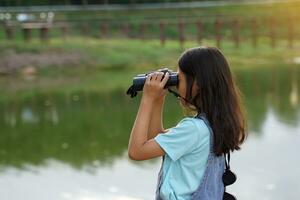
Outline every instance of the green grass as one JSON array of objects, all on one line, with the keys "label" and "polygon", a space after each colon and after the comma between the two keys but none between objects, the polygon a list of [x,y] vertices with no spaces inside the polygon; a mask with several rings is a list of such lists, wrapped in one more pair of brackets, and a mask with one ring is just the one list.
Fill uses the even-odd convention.
[{"label": "green grass", "polygon": [[[128,88],[134,75],[166,66],[173,70],[177,70],[177,61],[180,55],[184,50],[199,45],[194,41],[188,41],[184,44],[184,48],[180,48],[178,41],[172,40],[167,40],[165,46],[161,46],[159,40],[148,40],[144,41],[138,40],[113,39],[109,40],[102,40],[90,38],[73,37],[65,41],[57,39],[53,39],[47,44],[41,44],[39,40],[34,40],[28,44],[22,41],[12,42],[1,42],[0,58],[5,56],[5,51],[9,50],[13,50],[18,54],[47,54],[47,52],[78,52],[83,56],[81,61],[75,64],[62,66],[47,66],[42,68],[32,65],[37,68],[37,74],[33,80],[27,80],[22,74],[20,70],[13,74],[0,77],[0,92],[2,93],[0,100],[7,100],[17,97],[23,97],[30,96],[38,92],[45,93],[50,93],[54,92],[63,93],[72,93],[78,91],[96,91],[105,93],[115,90],[124,90]],[[250,41],[244,41],[238,50],[231,41],[227,40],[221,43],[221,48],[226,57],[227,57],[231,67],[235,70],[259,68],[263,66],[284,65],[291,63],[293,58],[299,55],[299,42],[297,42],[293,50],[287,48],[286,41],[279,41],[276,48],[272,49],[267,38],[260,40],[256,49],[252,47]],[[215,46],[215,41],[211,40],[204,40],[202,45]]]},{"label": "green grass", "polygon": [[56,19],[65,20],[72,20],[76,19],[81,20],[107,19],[116,20],[126,20],[137,21],[145,19],[162,18],[173,18],[188,17],[192,16],[197,17],[205,17],[221,15],[230,16],[245,16],[249,17],[258,16],[265,16],[277,14],[282,15],[288,11],[290,15],[299,13],[300,3],[298,2],[290,2],[288,3],[264,4],[242,5],[227,5],[223,6],[198,8],[174,9],[158,9],[142,10],[100,11],[88,11],[66,12],[57,12]]}]

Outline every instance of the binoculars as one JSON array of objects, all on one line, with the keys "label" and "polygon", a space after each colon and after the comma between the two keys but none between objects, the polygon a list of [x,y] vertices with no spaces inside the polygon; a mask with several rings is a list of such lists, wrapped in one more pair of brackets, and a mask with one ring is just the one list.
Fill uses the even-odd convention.
[{"label": "binoculars", "polygon": [[[126,94],[132,96],[130,97],[134,97],[136,96],[138,91],[142,91],[143,89],[143,87],[147,78],[147,75],[155,71],[150,71],[150,72],[143,74],[139,74],[133,78],[133,83],[127,91]],[[168,69],[169,68],[163,68],[158,70],[159,72],[163,72],[164,73],[163,78],[166,72],[170,73],[169,74],[169,78],[167,82],[166,83],[164,88],[167,88],[171,86],[177,86],[178,84],[178,73]]]}]

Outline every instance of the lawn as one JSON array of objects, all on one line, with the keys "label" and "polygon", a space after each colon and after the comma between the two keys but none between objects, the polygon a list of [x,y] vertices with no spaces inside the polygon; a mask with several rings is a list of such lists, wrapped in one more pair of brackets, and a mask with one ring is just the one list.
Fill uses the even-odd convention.
[{"label": "lawn", "polygon": [[[134,75],[163,67],[169,67],[170,69],[177,70],[177,60],[182,52],[186,49],[200,45],[195,41],[187,41],[181,49],[177,40],[167,40],[164,47],[161,45],[159,40],[148,40],[144,41],[140,40],[113,39],[105,40],[91,38],[75,37],[71,37],[66,41],[55,39],[51,39],[46,45],[36,39],[28,43],[21,41],[11,42],[13,41],[1,42],[0,59],[0,71],[2,70],[0,78],[0,92],[2,93],[0,100],[7,100],[18,97],[22,98],[37,93],[71,93],[79,91],[85,91],[110,92],[114,90],[126,90],[131,83],[132,78]],[[259,40],[257,48],[252,47],[250,41],[243,41],[240,48],[236,48],[232,42],[227,40],[222,42],[221,48],[228,60],[233,70],[246,70],[266,66],[291,64],[294,58],[299,56],[299,42],[297,41],[293,49],[287,47],[286,41],[282,40],[278,41],[275,49],[270,47],[268,38],[263,38]],[[215,40],[203,40],[202,45],[215,46]],[[7,60],[9,60],[9,66],[14,69],[7,68]]]}]

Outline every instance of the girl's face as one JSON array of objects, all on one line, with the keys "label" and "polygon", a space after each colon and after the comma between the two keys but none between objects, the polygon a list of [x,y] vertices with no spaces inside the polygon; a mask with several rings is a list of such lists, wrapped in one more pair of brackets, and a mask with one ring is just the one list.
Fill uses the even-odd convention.
[{"label": "girl's face", "polygon": [[[177,90],[181,97],[182,97],[186,98],[186,89],[187,85],[186,78],[185,74],[179,69],[181,68],[178,68],[178,82],[179,82],[177,86],[176,85]],[[197,89],[198,88],[195,81],[192,88],[192,96],[196,95]],[[185,105],[187,103],[181,98],[180,97],[180,101],[181,105]]]},{"label": "girl's face", "polygon": [[177,86],[176,87],[180,96],[185,98],[186,92],[186,80],[185,76],[181,70],[180,69],[179,67],[178,70],[178,82],[179,82]]}]

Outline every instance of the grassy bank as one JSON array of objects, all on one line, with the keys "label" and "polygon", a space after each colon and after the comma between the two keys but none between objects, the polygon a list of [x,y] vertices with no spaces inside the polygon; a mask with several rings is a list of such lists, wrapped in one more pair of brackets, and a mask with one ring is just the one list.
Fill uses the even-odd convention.
[{"label": "grassy bank", "polygon": [[[53,92],[66,93],[73,93],[79,91],[96,91],[105,93],[114,90],[125,90],[129,86],[134,75],[166,66],[173,70],[177,70],[177,59],[185,49],[199,45],[193,41],[186,42],[182,50],[177,41],[167,40],[165,46],[161,46],[159,40],[146,40],[148,41],[115,39],[111,40],[101,40],[89,38],[70,38],[66,41],[53,39],[47,44],[42,44],[37,39],[28,44],[21,41],[17,42],[2,42],[0,53],[0,69],[2,69],[2,75],[0,78],[0,85],[1,99],[8,100],[17,97],[24,97],[33,95],[39,92],[49,93]],[[244,70],[256,68],[258,69],[263,66],[281,65],[291,64],[294,58],[300,55],[299,46],[295,46],[293,50],[287,48],[285,41],[280,41],[275,49],[271,48],[267,39],[263,39],[259,41],[257,49],[252,47],[250,41],[246,41],[237,50],[231,41],[223,41],[221,48],[227,58],[233,70]],[[215,42],[211,40],[204,40],[202,45],[214,46]],[[5,68],[5,59],[11,61],[10,66],[13,66],[13,70]],[[23,62],[12,63],[17,60],[21,60]],[[72,55],[72,56],[65,59],[66,55]],[[28,68],[32,69],[27,72]],[[46,55],[50,55],[48,59]]]}]

